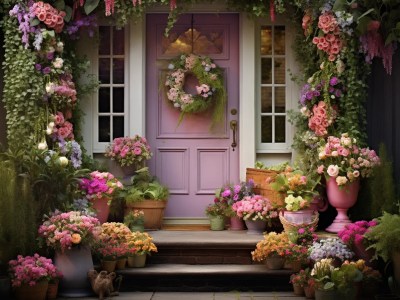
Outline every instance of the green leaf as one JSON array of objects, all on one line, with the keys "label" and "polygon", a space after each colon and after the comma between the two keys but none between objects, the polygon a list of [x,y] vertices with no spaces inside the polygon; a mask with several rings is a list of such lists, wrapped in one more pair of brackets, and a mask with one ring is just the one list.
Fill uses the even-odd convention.
[{"label": "green leaf", "polygon": [[84,10],[87,15],[88,15],[96,9],[99,3],[99,0],[87,0],[84,5]]},{"label": "green leaf", "polygon": [[333,11],[345,11],[346,9],[347,1],[345,0],[336,0],[333,6]]},{"label": "green leaf", "polygon": [[30,26],[36,26],[40,24],[40,20],[36,18],[33,18],[30,22]]},{"label": "green leaf", "polygon": [[368,10],[359,17],[358,17],[357,21],[360,22],[360,20],[364,17],[365,17],[372,12],[376,10],[373,8],[372,8]]},{"label": "green leaf", "polygon": [[69,22],[71,20],[72,16],[72,9],[71,7],[66,5],[65,8],[65,10],[64,10],[66,14],[64,18],[65,22]]},{"label": "green leaf", "polygon": [[64,0],[56,0],[53,5],[56,8],[61,11],[63,11],[65,7],[65,3]]}]

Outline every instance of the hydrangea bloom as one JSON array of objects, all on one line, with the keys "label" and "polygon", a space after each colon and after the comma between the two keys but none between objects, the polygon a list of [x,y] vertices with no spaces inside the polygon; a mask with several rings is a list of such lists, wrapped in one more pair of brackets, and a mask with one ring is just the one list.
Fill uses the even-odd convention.
[{"label": "hydrangea bloom", "polygon": [[255,195],[253,196],[246,196],[241,200],[236,202],[232,205],[232,209],[236,212],[237,215],[245,220],[268,220],[275,217],[278,217],[278,211],[274,210],[272,205],[269,200],[259,195]]}]

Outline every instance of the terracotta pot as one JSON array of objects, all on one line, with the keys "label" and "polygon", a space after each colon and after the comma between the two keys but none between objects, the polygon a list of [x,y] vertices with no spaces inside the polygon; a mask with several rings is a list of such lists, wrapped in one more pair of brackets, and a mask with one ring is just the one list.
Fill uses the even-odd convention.
[{"label": "terracotta pot", "polygon": [[248,230],[247,229],[247,234],[263,234],[263,233],[266,229],[267,222],[262,220],[252,221],[254,220],[245,220],[245,223]]},{"label": "terracotta pot", "polygon": [[110,273],[110,272],[114,272],[116,268],[117,261],[115,260],[101,260],[101,266],[102,270],[104,270]]},{"label": "terracotta pot", "polygon": [[283,268],[285,261],[286,260],[282,257],[278,256],[273,256],[266,258],[266,260],[265,261],[268,268],[268,269],[273,270],[278,270]]},{"label": "terracotta pot", "polygon": [[150,230],[161,230],[164,215],[164,211],[167,204],[167,200],[145,200],[139,202],[128,204],[125,213],[126,215],[129,210],[142,210],[144,213],[144,228]]},{"label": "terracotta pot", "polygon": [[293,284],[293,290],[295,295],[302,296],[304,295],[304,288],[301,286],[297,284]]},{"label": "terracotta pot", "polygon": [[52,299],[56,299],[57,297],[58,292],[59,280],[55,280],[48,283],[47,296],[45,297],[49,300]]},{"label": "terracotta pot", "polygon": [[97,199],[91,199],[90,202],[92,203],[92,207],[96,210],[96,216],[99,220],[101,224],[107,222],[110,210],[110,206],[108,204],[108,200],[109,202],[110,198],[104,197],[103,198]]},{"label": "terracotta pot", "polygon": [[221,231],[225,229],[225,217],[223,216],[209,216],[210,224],[210,229],[214,231]]},{"label": "terracotta pot", "polygon": [[116,268],[117,270],[121,270],[126,268],[127,260],[127,258],[121,258],[117,260],[116,263]]},{"label": "terracotta pot", "polygon": [[305,297],[308,299],[314,299],[315,297],[315,288],[312,286],[305,286],[304,289]]},{"label": "terracotta pot", "polygon": [[147,255],[145,254],[136,254],[138,255],[129,256],[128,259],[128,267],[134,268],[138,268],[145,267]]},{"label": "terracotta pot", "polygon": [[246,229],[244,221],[240,217],[234,216],[230,218],[230,225],[229,230],[233,230],[237,231],[240,230],[244,230]]},{"label": "terracotta pot", "polygon": [[328,200],[331,205],[336,208],[338,214],[332,224],[325,229],[327,232],[337,233],[344,228],[347,224],[351,223],[350,219],[348,218],[347,213],[348,209],[352,207],[356,203],[358,195],[360,184],[359,180],[354,181],[340,188],[337,184],[335,178],[331,177],[327,180],[326,185]]},{"label": "terracotta pot", "polygon": [[15,288],[15,299],[20,300],[45,300],[48,287],[48,282],[46,281],[41,281],[34,284],[36,285],[31,286],[28,284],[23,284],[20,286]]},{"label": "terracotta pot", "polygon": [[92,257],[90,248],[86,247],[73,247],[75,248],[65,250],[63,253],[57,251],[55,255],[54,263],[57,268],[63,275],[59,283],[59,296],[68,297],[84,297],[92,294],[91,286],[87,276],[88,271],[94,269]]}]

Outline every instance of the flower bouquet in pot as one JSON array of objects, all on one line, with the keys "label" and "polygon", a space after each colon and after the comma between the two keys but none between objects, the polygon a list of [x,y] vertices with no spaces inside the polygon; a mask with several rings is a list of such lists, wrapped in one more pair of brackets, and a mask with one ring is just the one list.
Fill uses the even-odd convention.
[{"label": "flower bouquet in pot", "polygon": [[256,246],[255,250],[251,252],[253,260],[258,262],[265,261],[269,269],[279,269],[283,268],[285,260],[286,251],[290,245],[290,242],[286,233],[282,232],[282,233],[271,232],[266,234],[265,233],[263,240],[259,241]]},{"label": "flower bouquet in pot", "polygon": [[135,171],[145,166],[144,163],[151,158],[152,154],[146,138],[142,137],[138,135],[131,137],[123,137],[115,138],[111,144],[106,148],[105,156],[108,157],[117,162],[118,165],[122,167],[122,170],[126,176],[132,176]]},{"label": "flower bouquet in pot", "polygon": [[113,197],[118,193],[122,191],[123,187],[122,183],[112,174],[107,172],[94,171],[90,173],[90,177],[82,179],[80,183],[80,188],[84,197],[85,197],[91,202],[93,207],[97,211],[97,216],[101,223],[103,223],[107,221],[110,209],[110,203]]},{"label": "flower bouquet in pot", "polygon": [[18,255],[17,260],[9,260],[9,272],[11,279],[13,289],[14,287],[16,299],[23,300],[45,300],[48,286],[48,282],[54,279],[60,278],[62,274],[53,263],[52,260],[35,253],[33,256],[26,256]]},{"label": "flower bouquet in pot", "polygon": [[216,231],[225,230],[226,213],[229,208],[228,204],[227,203],[224,199],[215,198],[213,203],[209,204],[205,209],[205,213],[208,217],[210,221],[210,229]]},{"label": "flower bouquet in pot", "polygon": [[134,254],[129,256],[128,257],[128,267],[144,267],[146,262],[146,257],[152,253],[150,252],[157,252],[157,247],[153,242],[153,238],[149,234],[145,232],[133,232],[128,236],[127,247],[133,251],[129,252]]},{"label": "flower bouquet in pot", "polygon": [[308,247],[303,245],[299,245],[291,243],[286,250],[285,255],[286,261],[290,263],[291,267],[294,272],[299,272],[303,266],[307,266],[309,262],[309,258]]},{"label": "flower bouquet in pot", "polygon": [[304,288],[307,284],[308,280],[308,275],[306,271],[305,270],[301,270],[297,273],[295,273],[290,276],[290,281],[289,281],[293,286],[294,294],[297,295],[301,296],[304,295]]},{"label": "flower bouquet in pot", "polygon": [[326,238],[328,239],[323,239],[319,241],[315,241],[309,249],[310,258],[316,262],[322,259],[330,258],[332,263],[337,266],[341,264],[343,261],[352,259],[354,256],[354,252],[351,251],[346,244],[345,244],[338,238]]},{"label": "flower bouquet in pot", "polygon": [[347,224],[342,230],[338,232],[338,236],[355,254],[357,258],[365,260],[368,265],[372,263],[371,261],[374,255],[374,251],[372,249],[366,250],[369,246],[369,242],[364,236],[371,228],[377,225],[377,220],[367,221],[363,220],[359,221],[353,223]]},{"label": "flower bouquet in pot", "polygon": [[251,234],[262,233],[266,228],[267,224],[271,225],[273,220],[278,217],[278,213],[269,200],[259,195],[255,195],[253,196],[247,196],[233,204],[232,208],[236,213],[239,217],[244,219],[248,229],[247,233]]},{"label": "flower bouquet in pot", "polygon": [[230,218],[230,225],[229,230],[241,230],[246,229],[242,219],[237,216],[236,212],[232,208],[233,204],[247,196],[254,196],[253,190],[254,182],[252,181],[247,182],[241,182],[240,184],[232,185],[226,185],[216,191],[215,196],[219,201],[227,203],[226,216]]}]

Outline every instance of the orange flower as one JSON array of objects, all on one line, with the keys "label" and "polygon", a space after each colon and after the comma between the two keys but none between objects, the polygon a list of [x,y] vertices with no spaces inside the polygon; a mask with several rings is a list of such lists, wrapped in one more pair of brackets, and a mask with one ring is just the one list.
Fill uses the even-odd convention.
[{"label": "orange flower", "polygon": [[80,235],[81,234],[75,233],[71,235],[71,242],[74,244],[78,244],[80,243],[82,239]]}]

